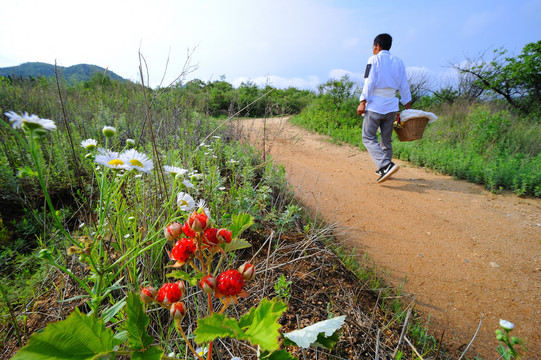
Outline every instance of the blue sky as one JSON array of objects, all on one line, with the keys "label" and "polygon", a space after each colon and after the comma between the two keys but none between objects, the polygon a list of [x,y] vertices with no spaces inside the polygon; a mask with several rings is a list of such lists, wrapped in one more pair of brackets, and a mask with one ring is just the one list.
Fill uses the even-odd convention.
[{"label": "blue sky", "polygon": [[139,50],[146,60],[151,86],[157,86],[164,77],[163,85],[167,85],[181,74],[188,50],[193,50],[192,65],[197,65],[197,70],[184,79],[218,80],[224,74],[227,81],[236,85],[248,80],[261,84],[268,82],[277,87],[313,88],[333,77],[347,73],[360,84],[373,39],[378,33],[387,32],[393,36],[392,53],[402,58],[409,72],[425,71],[437,84],[449,76],[448,65],[496,48],[504,47],[513,54],[519,54],[525,44],[541,40],[541,0],[498,0],[410,1],[250,0],[159,0],[151,1],[95,0],[88,2],[69,0],[1,0],[2,28],[0,32],[0,67],[13,66],[31,60],[66,66],[88,63],[108,68],[118,74],[134,81],[139,81]]}]

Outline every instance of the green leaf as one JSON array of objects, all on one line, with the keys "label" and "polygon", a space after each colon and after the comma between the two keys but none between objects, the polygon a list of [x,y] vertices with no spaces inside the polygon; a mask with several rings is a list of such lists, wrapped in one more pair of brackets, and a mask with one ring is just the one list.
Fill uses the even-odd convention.
[{"label": "green leaf", "polygon": [[232,238],[240,237],[241,233],[250,227],[254,222],[254,218],[250,214],[244,213],[232,214],[232,222],[228,229],[232,232]]},{"label": "green leaf", "polygon": [[280,347],[278,341],[280,334],[278,331],[281,326],[277,321],[287,308],[285,304],[280,301],[273,300],[271,301],[265,298],[261,302],[259,306],[251,309],[249,313],[244,315],[238,322],[233,318],[227,318],[220,314],[215,313],[208,317],[198,320],[198,328],[194,331],[195,337],[195,341],[199,344],[212,341],[220,337],[228,337],[240,340],[247,340],[253,345],[259,345],[263,351],[272,351],[276,350]]},{"label": "green leaf", "polygon": [[249,247],[252,245],[247,241],[243,239],[238,238],[234,238],[231,242],[232,243],[226,243],[223,248],[226,253],[237,250]]},{"label": "green leaf", "polygon": [[345,320],[346,316],[344,315],[316,323],[301,329],[293,331],[289,333],[285,333],[282,335],[300,347],[304,348],[308,348],[317,342],[317,345],[327,347],[326,345],[331,346],[337,337],[333,338],[333,336],[338,329],[342,326]]},{"label": "green leaf", "polygon": [[199,273],[192,275],[188,274],[188,273],[181,270],[176,270],[166,275],[166,277],[171,278],[179,279],[187,281],[190,285],[191,286],[195,286],[197,285],[197,281],[201,279],[204,275],[204,274]]},{"label": "green leaf", "polygon": [[132,349],[139,350],[148,348],[153,342],[153,338],[148,335],[146,328],[149,323],[149,318],[146,314],[141,300],[137,293],[129,293],[127,300],[127,305],[126,310],[127,318],[125,328],[128,333],[128,343]]},{"label": "green leaf", "polygon": [[83,314],[77,309],[64,320],[49,324],[41,333],[35,333],[31,336],[27,345],[21,349],[12,359],[19,360],[27,359],[32,360],[70,359],[79,360],[92,359],[106,356],[110,353],[113,358],[114,356],[113,348],[122,343],[117,339],[115,339],[112,330],[106,329],[104,321]]},{"label": "green leaf", "polygon": [[160,360],[164,354],[164,350],[157,346],[154,346],[144,351],[138,352],[134,352],[131,357],[131,360]]},{"label": "green leaf", "polygon": [[262,360],[297,360],[298,358],[290,354],[287,350],[283,349],[270,353],[266,351],[261,353],[260,358]]}]

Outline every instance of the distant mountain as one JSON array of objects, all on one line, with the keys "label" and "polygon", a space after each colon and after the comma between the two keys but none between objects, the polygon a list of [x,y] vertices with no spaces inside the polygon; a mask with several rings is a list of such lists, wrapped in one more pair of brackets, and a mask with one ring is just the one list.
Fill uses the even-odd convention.
[{"label": "distant mountain", "polygon": [[[89,81],[95,73],[105,73],[113,80],[125,81],[127,80],[111,71],[95,65],[82,64],[67,67],[59,66],[58,67],[59,76],[63,77],[66,81],[71,84],[82,81]],[[48,77],[55,77],[55,66],[50,64],[38,62],[29,62],[16,66],[0,68],[0,76],[16,78],[17,77],[34,77],[36,78],[41,76]]]}]

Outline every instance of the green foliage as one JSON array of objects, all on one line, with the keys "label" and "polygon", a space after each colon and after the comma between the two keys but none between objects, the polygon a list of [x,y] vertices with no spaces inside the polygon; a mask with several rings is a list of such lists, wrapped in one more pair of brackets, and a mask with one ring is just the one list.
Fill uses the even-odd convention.
[{"label": "green foliage", "polygon": [[291,297],[290,291],[290,287],[292,283],[292,282],[287,280],[284,274],[281,274],[279,278],[276,281],[274,285],[275,292],[278,297],[282,299],[285,303],[289,303],[290,295]]},{"label": "green foliage", "polygon": [[118,345],[122,342],[115,338],[112,330],[106,328],[104,322],[93,317],[88,317],[77,310],[75,310],[66,320],[50,324],[46,327],[42,333],[36,333],[32,335],[28,343],[24,348],[20,349],[13,359],[16,360],[30,359],[34,360],[45,359],[92,359],[114,354],[114,347]]},{"label": "green foliage", "polygon": [[196,342],[200,343],[204,343],[212,341],[220,337],[229,337],[241,340],[248,340],[253,345],[259,345],[262,350],[269,351],[277,350],[279,346],[278,340],[281,334],[278,331],[281,326],[277,321],[287,308],[285,304],[279,301],[263,299],[257,307],[251,309],[250,312],[241,317],[239,321],[233,318],[228,318],[221,314],[215,313],[198,321],[198,326],[194,333]]},{"label": "green foliage", "polygon": [[127,300],[126,313],[127,317],[125,327],[128,334],[128,345],[135,350],[143,350],[148,348],[153,343],[154,339],[148,335],[146,329],[150,320],[145,311],[144,307],[138,294],[134,293],[129,293]]}]

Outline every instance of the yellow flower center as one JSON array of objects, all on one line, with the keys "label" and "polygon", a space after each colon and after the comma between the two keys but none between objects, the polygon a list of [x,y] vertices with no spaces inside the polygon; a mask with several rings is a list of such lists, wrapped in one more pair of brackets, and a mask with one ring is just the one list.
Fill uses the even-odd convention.
[{"label": "yellow flower center", "polygon": [[108,162],[108,164],[112,166],[119,166],[124,165],[124,161],[123,163],[120,159],[114,159]]},{"label": "yellow flower center", "polygon": [[133,166],[138,166],[142,168],[144,167],[142,163],[143,162],[138,161],[140,160],[135,159],[131,159],[130,162]]},{"label": "yellow flower center", "polygon": [[181,202],[181,206],[185,206],[184,205],[188,206],[188,202],[186,200],[182,200]]}]

